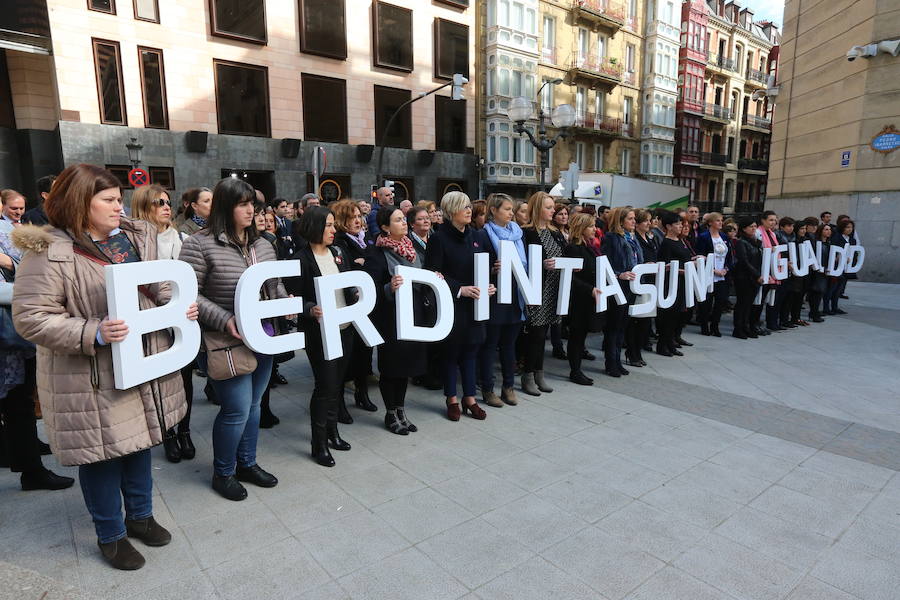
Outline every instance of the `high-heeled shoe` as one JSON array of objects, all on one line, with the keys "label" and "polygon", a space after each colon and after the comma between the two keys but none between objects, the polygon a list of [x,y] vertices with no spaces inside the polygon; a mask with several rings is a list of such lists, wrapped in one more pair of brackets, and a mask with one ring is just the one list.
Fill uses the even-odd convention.
[{"label": "high-heeled shoe", "polygon": [[194,458],[196,454],[196,449],[193,443],[189,431],[178,432],[177,437],[178,445],[180,449],[181,458],[185,460],[190,460]]},{"label": "high-heeled shoe", "polygon": [[396,410],[397,416],[400,421],[403,425],[410,433],[414,433],[418,431],[417,427],[409,421],[406,415],[404,407],[398,407]]},{"label": "high-heeled shoe", "polygon": [[472,404],[467,405],[465,404],[462,405],[462,409],[463,413],[469,413],[474,419],[479,420],[485,420],[487,415],[485,411],[473,400]]},{"label": "high-heeled shoe", "polygon": [[327,437],[332,449],[343,451],[348,451],[351,449],[351,445],[340,437],[337,426],[337,423],[328,423],[326,427]]},{"label": "high-heeled shoe", "polygon": [[447,416],[449,420],[454,421],[459,421],[461,417],[461,408],[459,402],[452,402],[448,399],[446,402],[447,406]]},{"label": "high-heeled shoe", "polygon": [[180,448],[179,448],[175,432],[173,429],[166,432],[163,440],[163,444],[166,458],[169,462],[176,463],[180,462],[182,457]]},{"label": "high-heeled shoe", "polygon": [[344,401],[343,397],[339,397],[338,402],[338,410],[337,421],[342,424],[352,424],[354,421],[348,410]]},{"label": "high-heeled shoe", "polygon": [[360,409],[371,412],[377,412],[378,408],[370,399],[368,393],[368,388],[364,378],[361,386],[358,381],[355,386],[354,397],[355,405]]},{"label": "high-heeled shoe", "polygon": [[396,411],[386,411],[385,418],[385,426],[391,433],[404,436],[409,434],[409,430],[405,427],[403,425],[398,416]]},{"label": "high-heeled shoe", "polygon": [[316,427],[314,425],[311,447],[311,457],[320,465],[326,467],[335,467],[335,462],[328,447],[325,429],[320,426]]}]

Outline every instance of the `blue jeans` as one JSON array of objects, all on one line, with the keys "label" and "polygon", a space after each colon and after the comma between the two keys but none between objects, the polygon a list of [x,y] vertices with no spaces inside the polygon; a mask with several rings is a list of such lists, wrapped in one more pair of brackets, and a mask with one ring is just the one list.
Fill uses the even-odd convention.
[{"label": "blue jeans", "polygon": [[125,456],[85,465],[79,466],[79,480],[86,506],[92,517],[99,543],[109,543],[125,537],[126,533],[125,523],[122,516],[122,498],[125,505],[125,519],[136,520],[144,519],[152,515],[152,498],[151,454],[149,448]]},{"label": "blue jeans", "polygon": [[260,413],[260,401],[268,385],[271,373],[273,359],[271,355],[255,354],[258,364],[256,370],[252,373],[221,381],[210,380],[220,403],[220,409],[213,426],[214,473],[220,476],[229,476],[235,474],[236,466],[247,467],[255,465]]},{"label": "blue jeans", "polygon": [[463,397],[474,397],[476,392],[476,379],[475,372],[476,356],[480,346],[476,344],[472,345],[463,345],[452,342],[445,346],[444,365],[444,393],[446,397],[452,397],[457,395],[457,371],[462,378]]},{"label": "blue jeans", "polygon": [[522,327],[522,323],[502,324],[496,324],[488,323],[486,330],[486,339],[479,351],[478,359],[480,367],[480,377],[482,392],[492,392],[494,388],[495,377],[494,372],[498,347],[499,345],[499,357],[503,381],[502,386],[508,388],[513,387],[515,374],[515,348],[516,340]]}]

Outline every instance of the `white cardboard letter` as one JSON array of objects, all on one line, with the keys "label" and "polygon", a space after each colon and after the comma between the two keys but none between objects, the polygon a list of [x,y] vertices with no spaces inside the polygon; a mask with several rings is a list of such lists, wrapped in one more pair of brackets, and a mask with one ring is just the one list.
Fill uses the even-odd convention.
[{"label": "white cardboard letter", "polygon": [[629,315],[635,317],[646,315],[654,311],[657,305],[658,289],[655,283],[646,283],[641,281],[643,276],[657,273],[659,266],[655,263],[643,263],[635,266],[632,270],[636,276],[630,283],[631,290],[635,293],[636,297],[635,303],[629,307]]},{"label": "white cardboard letter", "polygon": [[831,245],[828,260],[828,264],[826,273],[831,276],[838,276],[843,273],[846,262],[846,256],[847,252],[845,247],[835,245]]},{"label": "white cardboard letter", "polygon": [[704,263],[706,259],[703,257],[699,257],[694,261],[689,261],[684,264],[685,286],[685,304],[687,308],[691,308],[695,305],[695,301],[702,302],[706,299],[707,293],[707,286],[704,275],[705,267]]},{"label": "white cardboard letter", "polygon": [[[395,273],[403,278],[403,283],[395,293],[397,336],[399,340],[430,342],[440,341],[447,337],[452,329],[454,318],[454,305],[451,291],[447,283],[432,271],[403,266],[398,266]],[[433,327],[417,326],[414,322],[413,295],[413,282],[426,285],[434,291],[437,303],[437,320]]]},{"label": "white cardboard letter", "polygon": [[508,240],[501,240],[500,244],[499,259],[501,264],[498,282],[499,304],[508,304],[512,303],[512,280],[514,276],[520,294],[522,294],[527,305],[540,305],[542,301],[542,249],[541,245],[533,244],[528,246],[528,272],[527,275],[514,243]]},{"label": "white cardboard letter", "polygon": [[[669,274],[666,278],[666,263],[660,262],[656,263],[658,270],[657,278],[658,296],[658,307],[661,309],[667,309],[674,305],[677,298],[679,283],[678,271],[679,267],[678,260],[674,260],[669,263]],[[666,289],[665,284],[668,278],[668,286]]]},{"label": "white cardboard letter", "polygon": [[807,240],[800,244],[799,251],[800,256],[799,259],[798,276],[802,273],[808,273],[810,269],[819,270],[819,264],[811,241]]},{"label": "white cardboard letter", "polygon": [[762,257],[761,270],[762,284],[758,290],[754,301],[754,305],[761,305],[764,301],[762,294],[763,290],[762,286],[768,284],[768,280],[770,275],[772,263],[772,248],[762,248]]},{"label": "white cardboard letter", "polygon": [[844,270],[845,273],[857,273],[862,268],[865,258],[865,250],[863,246],[859,245],[852,245],[847,248],[846,266]]},{"label": "white cardboard letter", "polygon": [[480,290],[479,298],[475,302],[475,321],[484,321],[489,319],[490,313],[490,298],[488,292],[488,288],[490,284],[490,258],[488,253],[483,252],[475,254],[475,274],[474,272],[475,284]]},{"label": "white cardboard letter", "polygon": [[554,268],[561,271],[560,276],[557,310],[558,314],[562,316],[568,315],[569,305],[573,275],[574,271],[582,269],[584,260],[580,258],[562,257],[555,258],[555,266]]},{"label": "white cardboard letter", "polygon": [[[200,328],[198,322],[186,319],[187,308],[197,299],[198,289],[196,275],[189,264],[176,260],[156,260],[143,262],[110,265],[105,267],[106,292],[110,320],[124,320],[130,331],[123,341],[111,344],[116,389],[124,390],[168,374],[178,371],[193,360],[200,348]],[[165,281],[171,282],[172,295],[170,301],[165,305],[145,310],[139,310],[139,286]],[[168,350],[149,356],[144,356],[142,335],[163,329],[172,329],[174,333],[174,343]]]},{"label": "white cardboard letter", "polygon": [[610,297],[614,298],[617,304],[621,305],[626,304],[627,300],[616,276],[606,256],[600,256],[596,258],[596,287],[602,292],[597,299],[597,308],[596,312],[602,312],[606,311]]},{"label": "white cardboard letter", "polygon": [[793,242],[788,245],[788,259],[791,266],[791,270],[794,275],[798,277],[802,277],[808,274],[809,264],[805,261],[805,257],[801,254],[803,245],[809,242],[803,242],[798,249],[798,244]]},{"label": "white cardboard letter", "polygon": [[296,332],[270,337],[263,328],[261,320],[270,318],[302,313],[303,309],[302,298],[284,298],[260,300],[260,289],[266,281],[273,278],[298,276],[301,272],[300,261],[291,261],[267,261],[255,264],[246,269],[239,280],[236,288],[234,302],[236,323],[245,345],[255,352],[262,354],[277,354],[299,349],[305,347],[305,338],[303,332]]},{"label": "white cardboard letter", "polygon": [[[370,347],[384,342],[368,316],[376,304],[376,290],[372,277],[362,271],[347,271],[340,274],[316,277],[314,281],[318,305],[321,309],[323,314],[320,324],[323,342],[323,348],[326,360],[332,360],[343,355],[340,331],[340,325],[351,322],[363,340]],[[356,288],[359,294],[359,299],[356,303],[340,308],[336,307],[336,293],[342,293],[345,288]]]},{"label": "white cardboard letter", "polygon": [[784,255],[784,253],[789,250],[787,245],[782,244],[772,248],[772,273],[776,280],[781,281],[789,277],[788,260]]}]

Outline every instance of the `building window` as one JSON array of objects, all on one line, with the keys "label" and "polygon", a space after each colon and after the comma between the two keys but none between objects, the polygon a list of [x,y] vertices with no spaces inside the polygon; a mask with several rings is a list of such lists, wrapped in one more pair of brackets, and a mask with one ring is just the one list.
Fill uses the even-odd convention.
[{"label": "building window", "polygon": [[469,78],[469,31],[468,26],[438,18],[434,22],[434,33],[435,47],[434,58],[435,62],[434,69],[434,78],[450,79],[456,73],[460,73],[465,77]]},{"label": "building window", "polygon": [[100,109],[100,119],[102,124],[127,125],[120,51],[119,42],[93,39],[93,50]]},{"label": "building window", "polygon": [[303,73],[301,77],[302,87],[302,104],[304,128],[304,136],[305,140],[341,143],[347,143],[347,121],[346,84],[345,80]]},{"label": "building window", "polygon": [[268,137],[270,133],[270,116],[269,105],[268,72],[266,67],[214,60],[218,124],[219,134],[246,135]]},{"label": "building window", "polygon": [[446,96],[435,96],[436,149],[440,151],[451,152],[465,152],[467,127],[466,116],[466,100],[455,101]]},{"label": "building window", "polygon": [[91,10],[115,15],[116,11],[115,0],[88,0],[88,8]]},{"label": "building window", "polygon": [[632,44],[626,44],[626,70],[630,73],[635,73],[635,46]]},{"label": "building window", "polygon": [[629,97],[624,98],[623,111],[623,122],[626,124],[632,124],[633,103],[633,99]]},{"label": "building window", "polygon": [[620,156],[620,168],[621,174],[626,176],[630,174],[630,170],[631,150],[626,148],[622,148]]},{"label": "building window", "polygon": [[250,42],[263,44],[267,43],[266,17],[264,0],[210,0],[211,30],[213,35],[237,39]]},{"label": "building window", "polygon": [[0,127],[4,128],[15,129],[16,125],[12,95],[5,50],[0,49]]},{"label": "building window", "polygon": [[411,148],[412,128],[411,107],[407,106],[395,117],[391,126],[386,133],[386,128],[391,117],[401,105],[410,100],[411,94],[409,90],[386,87],[375,85],[374,90],[375,124],[376,143],[391,147]]},{"label": "building window", "polygon": [[136,19],[151,22],[158,23],[160,22],[159,13],[158,0],[133,0],[134,15]]},{"label": "building window", "polygon": [[345,13],[345,0],[300,0],[299,4],[300,16],[300,48],[301,52],[339,59],[347,59],[347,51]]},{"label": "building window", "polygon": [[554,93],[555,85],[547,83],[549,80],[545,78],[542,82],[541,101],[541,106],[544,112],[548,115],[551,113],[554,105]]},{"label": "building window", "polygon": [[542,57],[545,62],[555,63],[555,38],[556,20],[552,17],[544,14],[543,21]]},{"label": "building window", "polygon": [[373,7],[373,22],[374,62],[376,66],[408,72],[413,71],[413,45],[412,10],[382,2],[374,2]]},{"label": "building window", "polygon": [[171,167],[149,167],[150,183],[160,185],[168,190],[175,190],[174,179],[174,169]]},{"label": "building window", "polygon": [[604,147],[599,144],[594,144],[593,148],[594,150],[594,155],[593,168],[594,172],[600,172],[603,170]]},{"label": "building window", "polygon": [[585,162],[584,163],[585,146],[585,142],[576,142],[575,147],[575,157],[574,162],[579,166],[579,170],[583,171]]},{"label": "building window", "polygon": [[141,69],[141,81],[143,97],[144,121],[145,127],[167,129],[169,125],[168,118],[164,71],[162,50],[142,47],[138,47],[138,51]]}]

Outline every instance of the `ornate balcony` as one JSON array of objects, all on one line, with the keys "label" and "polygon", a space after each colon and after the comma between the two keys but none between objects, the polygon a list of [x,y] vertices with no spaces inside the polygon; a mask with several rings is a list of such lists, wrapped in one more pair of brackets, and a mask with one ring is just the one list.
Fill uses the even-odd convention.
[{"label": "ornate balcony", "polygon": [[572,7],[576,17],[580,17],[606,27],[615,33],[626,24],[626,12],[624,4],[618,2],[614,0],[573,0]]},{"label": "ornate balcony", "polygon": [[700,162],[701,166],[706,167],[720,168],[724,169],[727,161],[727,156],[723,154],[707,152],[702,152],[700,155]]},{"label": "ornate balcony", "polygon": [[732,120],[733,114],[731,108],[712,103],[706,103],[704,110],[704,119],[707,120],[722,123],[724,124]]},{"label": "ornate balcony", "polygon": [[735,60],[725,57],[715,53],[709,53],[708,61],[706,66],[708,70],[725,71],[736,72]]},{"label": "ornate balcony", "polygon": [[570,64],[570,72],[573,77],[580,77],[585,79],[604,82],[614,86],[619,84],[622,79],[623,68],[616,58],[595,59],[597,58],[577,58]]},{"label": "ornate balcony", "polygon": [[547,64],[554,65],[558,64],[557,61],[557,53],[556,48],[542,48],[540,62]]},{"label": "ornate balcony", "polygon": [[613,136],[623,135],[623,127],[630,127],[630,125],[624,125],[620,119],[594,113],[590,112],[586,112],[582,114],[576,114],[575,127],[588,133]]},{"label": "ornate balcony", "polygon": [[748,128],[765,133],[771,133],[771,120],[767,118],[748,114],[745,114],[743,118],[742,123],[745,128]]},{"label": "ornate balcony", "polygon": [[721,201],[703,201],[697,203],[701,214],[704,213],[717,212],[722,213],[724,208],[724,203]]},{"label": "ornate balcony", "polygon": [[749,171],[768,172],[769,161],[767,159],[749,158],[740,158],[738,161],[738,170]]},{"label": "ornate balcony", "polygon": [[755,69],[748,68],[746,74],[746,83],[752,85],[762,87],[766,87],[768,79],[768,74],[764,72],[755,70]]}]

